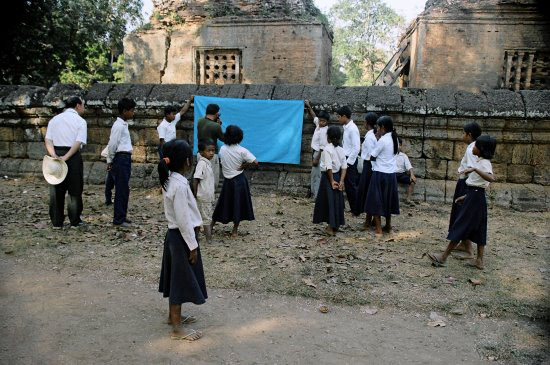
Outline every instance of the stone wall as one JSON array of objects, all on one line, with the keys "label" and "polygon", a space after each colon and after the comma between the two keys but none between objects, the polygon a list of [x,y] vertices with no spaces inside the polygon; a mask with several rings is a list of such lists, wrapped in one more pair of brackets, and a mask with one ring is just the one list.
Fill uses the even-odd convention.
[{"label": "stone wall", "polygon": [[[522,210],[547,210],[550,206],[550,91],[526,91],[518,93],[502,90],[479,94],[440,89],[402,89],[386,87],[364,87],[350,88],[326,86],[282,85],[227,85],[223,86],[120,84],[97,84],[89,90],[81,90],[74,86],[56,85],[49,90],[33,86],[0,86],[0,174],[10,176],[41,176],[41,159],[45,153],[43,138],[48,121],[62,106],[61,99],[76,93],[84,96],[87,102],[88,143],[83,150],[86,184],[102,184],[105,176],[105,164],[100,157],[100,152],[107,143],[118,100],[124,96],[134,98],[137,103],[135,118],[130,127],[134,146],[132,180],[133,187],[151,187],[157,184],[155,164],[158,160],[156,126],[162,118],[162,108],[166,105],[181,105],[192,95],[239,98],[292,100],[309,99],[316,110],[324,109],[332,113],[340,106],[346,104],[353,108],[355,120],[361,121],[368,110],[392,116],[404,141],[404,150],[409,156],[419,180],[415,190],[415,199],[449,204],[453,196],[457,168],[466,146],[461,142],[463,125],[471,121],[477,121],[487,133],[497,138],[498,144],[493,166],[498,182],[490,185],[488,193],[491,204]],[[310,142],[314,125],[307,118],[304,122],[301,165],[261,164],[260,170],[249,172],[252,188],[306,196],[309,192]],[[191,109],[177,129],[179,137],[192,141],[192,121],[193,113]],[[365,127],[359,123],[362,135]]]}]

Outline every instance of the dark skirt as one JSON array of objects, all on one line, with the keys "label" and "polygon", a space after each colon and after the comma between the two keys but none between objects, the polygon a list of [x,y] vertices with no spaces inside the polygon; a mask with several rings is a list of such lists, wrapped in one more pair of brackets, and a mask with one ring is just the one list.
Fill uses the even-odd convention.
[{"label": "dark skirt", "polygon": [[458,242],[462,240],[469,240],[479,245],[485,245],[487,234],[487,204],[484,188],[466,187],[466,197],[461,208],[459,210],[455,220],[449,232],[447,239],[454,242]]},{"label": "dark skirt", "polygon": [[387,217],[393,214],[399,214],[399,198],[397,186],[397,182],[395,173],[384,173],[377,171],[373,171],[368,189],[365,208],[366,213],[376,216],[382,216]]},{"label": "dark skirt", "polygon": [[366,206],[366,201],[368,189],[370,181],[372,174],[372,165],[371,161],[364,160],[363,165],[363,169],[360,178],[358,188],[356,205],[353,212],[354,215],[359,215],[365,212]]},{"label": "dark skirt", "polygon": [[411,180],[409,174],[405,172],[406,173],[396,173],[396,179],[399,185],[400,184],[405,185],[409,185],[411,184]]},{"label": "dark skirt", "polygon": [[455,203],[456,199],[461,196],[466,195],[467,191],[466,178],[462,178],[464,179],[458,179],[455,189],[452,205],[449,224],[449,231],[450,231],[457,217],[459,212],[463,205]]},{"label": "dark skirt", "polygon": [[241,221],[246,220],[251,221],[255,219],[253,211],[253,208],[250,191],[247,179],[243,172],[241,174],[231,179],[224,179],[221,192],[216,205],[212,218],[213,222],[220,222],[224,224],[231,222],[238,225]]},{"label": "dark skirt", "polygon": [[[345,204],[344,202],[343,191],[332,189],[327,173],[323,171],[321,178],[319,188],[316,199],[315,204],[313,218],[313,223],[319,223],[326,222],[334,229],[338,229],[339,226],[345,224],[344,211]],[[335,181],[340,181],[340,173],[334,173],[333,177]]]},{"label": "dark skirt", "polygon": [[205,303],[207,297],[207,293],[200,250],[200,247],[197,248],[197,262],[192,266],[189,261],[189,257],[190,251],[179,230],[180,229],[169,229],[165,237],[161,271],[159,285],[159,292],[163,293],[163,297],[169,297],[169,304],[176,305],[190,302],[198,305]]}]

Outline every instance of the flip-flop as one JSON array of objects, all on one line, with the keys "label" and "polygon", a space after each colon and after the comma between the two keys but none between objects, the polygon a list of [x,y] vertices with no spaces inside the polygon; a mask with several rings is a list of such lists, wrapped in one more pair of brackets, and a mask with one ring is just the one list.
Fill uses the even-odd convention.
[{"label": "flip-flop", "polygon": [[464,260],[475,259],[475,256],[468,256],[466,252],[462,251],[456,251],[458,252],[453,251],[451,254],[453,257],[454,258],[458,260]]},{"label": "flip-flop", "polygon": [[202,333],[198,331],[192,330],[191,332],[185,335],[178,335],[172,334],[171,339],[176,340],[182,340],[190,342],[196,341],[202,338]]},{"label": "flip-flop", "polygon": [[476,265],[475,261],[473,262],[469,262],[467,265],[478,270],[483,271],[484,271],[484,267],[481,268]]},{"label": "flip-flop", "polygon": [[194,323],[198,320],[194,317],[192,316],[182,316],[181,323],[182,324],[189,324]]},{"label": "flip-flop", "polygon": [[440,261],[439,260],[436,256],[430,253],[427,253],[427,255],[432,262],[432,265],[436,267],[446,267],[446,264]]}]

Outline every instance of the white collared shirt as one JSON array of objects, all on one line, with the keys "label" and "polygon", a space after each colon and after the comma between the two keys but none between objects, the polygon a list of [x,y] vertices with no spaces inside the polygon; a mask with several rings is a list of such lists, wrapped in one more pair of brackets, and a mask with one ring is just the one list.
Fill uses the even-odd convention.
[{"label": "white collared shirt", "polygon": [[470,143],[467,148],[459,166],[458,171],[459,174],[461,179],[463,179],[467,177],[467,176],[463,174],[464,171],[469,168],[474,167],[474,165],[479,159],[478,157],[473,154],[473,149],[475,145],[475,141],[471,143]]},{"label": "white collared shirt", "polygon": [[118,117],[114,123],[111,129],[110,137],[108,145],[107,163],[112,163],[114,157],[117,152],[132,152],[133,150],[129,131],[128,127],[128,123],[119,117]]},{"label": "white collared shirt", "polygon": [[342,169],[347,169],[347,165],[345,156],[343,148],[339,146],[335,147],[332,143],[326,145],[321,154],[320,163],[320,170],[323,171],[332,170],[333,173],[338,173]]},{"label": "white collared shirt", "polygon": [[55,147],[72,147],[76,141],[86,144],[87,140],[87,122],[80,116],[76,110],[72,108],[68,108],[63,112],[57,115],[50,120],[48,124],[45,138],[51,140]]},{"label": "white collared shirt", "polygon": [[393,141],[391,133],[386,133],[378,140],[372,152],[371,151],[371,156],[376,158],[375,164],[373,164],[373,171],[376,171],[384,173],[396,173],[396,162],[395,158]]},{"label": "white collared shirt", "polygon": [[366,134],[363,142],[361,148],[361,158],[364,160],[370,160],[370,153],[374,148],[376,144],[377,140],[374,131],[374,129],[370,129]]},{"label": "white collared shirt", "polygon": [[175,118],[172,122],[169,122],[165,119],[161,122],[157,128],[157,131],[159,135],[159,139],[164,139],[164,142],[168,142],[172,140],[176,139],[177,134],[176,133],[176,127],[181,118],[181,113],[176,113]]},{"label": "white collared shirt", "polygon": [[167,191],[164,194],[164,209],[169,229],[179,229],[180,232],[190,251],[195,250],[198,246],[195,234],[194,228],[202,225],[202,221],[196,201],[193,195],[187,179],[177,172],[172,172],[169,178]]},{"label": "white collared shirt", "polygon": [[249,151],[243,147],[238,144],[233,145],[223,145],[219,152],[219,156],[222,167],[222,170],[224,178],[229,179],[233,178],[241,174],[244,171],[239,169],[244,162],[253,163],[257,158]]},{"label": "white collared shirt", "polygon": [[[466,183],[469,186],[479,187],[485,189],[489,186],[490,182],[482,178],[476,171],[469,173]],[[492,175],[493,174],[492,165],[489,159],[478,158],[472,167],[476,168],[479,170]]]},{"label": "white collared shirt", "polygon": [[396,173],[402,173],[407,172],[411,169],[413,168],[407,155],[402,152],[400,152],[395,156],[396,168]]},{"label": "white collared shirt", "polygon": [[197,163],[193,177],[200,180],[197,189],[197,199],[199,200],[211,202],[214,201],[215,191],[214,176],[211,161],[199,154]]},{"label": "white collared shirt", "polygon": [[313,135],[311,145],[312,150],[317,151],[323,150],[324,148],[328,143],[327,136],[328,126],[323,127],[319,127],[319,118],[315,117],[313,121],[316,126],[316,128]]},{"label": "white collared shirt", "polygon": [[347,124],[343,126],[344,131],[343,136],[343,148],[344,152],[347,157],[347,164],[352,165],[355,163],[360,152],[360,134],[358,129],[352,119]]}]

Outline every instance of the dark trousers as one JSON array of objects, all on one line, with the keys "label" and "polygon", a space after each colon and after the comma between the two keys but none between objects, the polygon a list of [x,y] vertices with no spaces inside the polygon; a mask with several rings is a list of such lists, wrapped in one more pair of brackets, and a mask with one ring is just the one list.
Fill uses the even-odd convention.
[{"label": "dark trousers", "polygon": [[115,188],[114,211],[114,217],[113,224],[118,225],[122,224],[126,220],[129,197],[130,190],[129,186],[129,182],[131,174],[131,155],[124,153],[117,153],[113,160],[111,172],[114,178]]},{"label": "dark trousers", "polygon": [[352,212],[356,210],[355,208],[356,206],[358,185],[359,179],[359,175],[357,167],[358,163],[358,158],[352,166],[348,164],[344,184],[345,182],[345,189],[348,201]]},{"label": "dark trousers", "polygon": [[[64,222],[65,215],[64,214],[65,196],[68,192],[67,211],[71,226],[77,226],[81,221],[81,215],[83,208],[82,198],[83,186],[83,161],[80,152],[76,152],[71,158],[66,161],[68,172],[64,181],[57,185],[50,185],[50,192],[49,213],[52,224],[56,227],[62,227]],[[66,147],[54,147],[56,155],[62,156],[68,152],[70,148]]]},{"label": "dark trousers", "polygon": [[112,191],[115,185],[115,182],[114,177],[112,171],[108,171],[107,174],[105,184],[105,200],[108,205],[112,202]]}]

